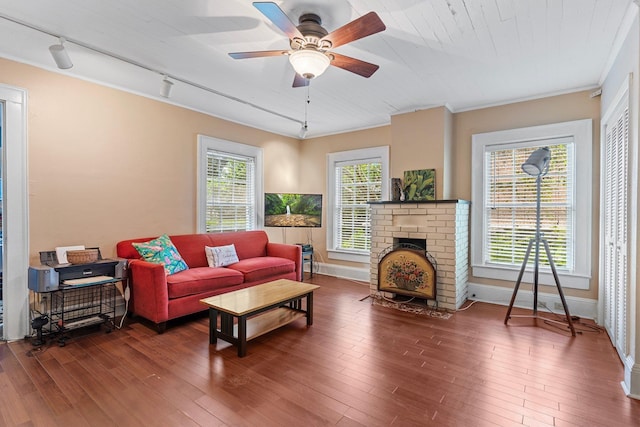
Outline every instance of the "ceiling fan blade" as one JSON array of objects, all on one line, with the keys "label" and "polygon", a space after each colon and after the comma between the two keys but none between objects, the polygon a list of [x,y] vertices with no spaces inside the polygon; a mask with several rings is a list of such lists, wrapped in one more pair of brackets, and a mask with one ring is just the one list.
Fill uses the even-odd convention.
[{"label": "ceiling fan blade", "polygon": [[369,12],[369,13],[337,29],[321,39],[321,41],[326,40],[330,41],[333,49],[334,48],[385,30],[386,26],[375,12]]},{"label": "ceiling fan blade", "polygon": [[304,87],[309,86],[309,84],[310,80],[296,73],[294,79],[292,87]]},{"label": "ceiling fan blade", "polygon": [[282,10],[278,5],[272,2],[253,2],[253,6],[255,7],[269,19],[291,39],[296,37],[300,38],[304,38],[296,26]]},{"label": "ceiling fan blade", "polygon": [[366,78],[370,77],[374,73],[378,70],[379,66],[374,64],[369,63],[361,60],[350,57],[332,52],[331,54],[333,57],[331,64],[332,65],[343,69],[362,76]]},{"label": "ceiling fan blade", "polygon": [[235,59],[241,59],[263,57],[267,57],[287,55],[290,51],[282,50],[271,50],[269,51],[263,51],[243,52],[239,52],[229,53],[229,57],[230,56]]}]

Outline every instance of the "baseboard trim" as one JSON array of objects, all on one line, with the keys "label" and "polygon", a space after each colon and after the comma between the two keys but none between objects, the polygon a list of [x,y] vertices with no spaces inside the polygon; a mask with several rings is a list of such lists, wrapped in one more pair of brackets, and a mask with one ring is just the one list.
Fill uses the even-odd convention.
[{"label": "baseboard trim", "polygon": [[314,273],[337,277],[347,279],[365,282],[370,282],[370,270],[367,268],[358,268],[335,264],[317,263],[314,266]]},{"label": "baseboard trim", "polygon": [[623,360],[624,368],[625,368],[624,379],[620,384],[627,397],[635,399],[640,401],[640,365],[636,364],[633,357],[629,355]]},{"label": "baseboard trim", "polygon": [[[508,306],[510,302],[513,292],[513,288],[508,288],[468,282],[468,299]],[[578,297],[565,296],[566,301],[571,315],[596,321],[597,317],[597,300]],[[547,308],[542,307],[541,310],[549,311],[560,314],[564,314],[560,297],[557,293],[544,293],[538,292],[538,302],[544,304]],[[517,295],[514,305],[516,307],[532,309],[533,305],[533,294],[530,290],[520,289]]]}]

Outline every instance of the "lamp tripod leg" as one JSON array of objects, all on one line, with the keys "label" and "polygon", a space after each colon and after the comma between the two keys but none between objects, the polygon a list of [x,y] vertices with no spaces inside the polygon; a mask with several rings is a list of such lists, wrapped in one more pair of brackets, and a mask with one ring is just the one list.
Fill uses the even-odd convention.
[{"label": "lamp tripod leg", "polygon": [[553,259],[551,255],[548,243],[546,239],[543,239],[543,241],[546,253],[555,281],[558,291],[564,310],[566,317],[567,322],[572,334],[572,336],[576,337],[576,334],[566,301],[564,294],[562,290]]},{"label": "lamp tripod leg", "polygon": [[531,238],[529,242],[525,255],[520,272],[519,273],[509,306],[505,317],[504,324],[506,325],[510,317],[511,312],[519,289],[520,284],[526,268],[532,247],[535,239]]}]

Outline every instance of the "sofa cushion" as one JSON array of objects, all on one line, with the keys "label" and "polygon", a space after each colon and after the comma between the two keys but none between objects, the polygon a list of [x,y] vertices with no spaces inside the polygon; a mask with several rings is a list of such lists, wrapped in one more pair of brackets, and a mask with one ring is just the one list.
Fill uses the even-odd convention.
[{"label": "sofa cushion", "polygon": [[265,256],[267,255],[267,249],[268,237],[265,231],[261,230],[251,230],[251,231],[216,233],[208,233],[209,241],[207,246],[213,247],[234,244],[237,255],[240,260]]},{"label": "sofa cushion", "polygon": [[169,275],[188,269],[187,265],[184,261],[169,237],[165,233],[162,236],[147,242],[132,243],[132,244],[144,260],[149,262],[163,265],[167,275]]},{"label": "sofa cushion", "polygon": [[239,261],[235,248],[234,243],[229,245],[214,247],[205,246],[205,250],[209,267],[223,267],[235,263]]},{"label": "sofa cushion", "polygon": [[236,270],[244,274],[244,282],[251,282],[261,280],[283,274],[289,273],[295,271],[295,262],[288,259],[276,257],[263,256],[260,257],[244,259],[227,267],[228,270]]},{"label": "sofa cushion", "polygon": [[187,264],[190,268],[197,267],[204,267],[208,266],[204,248],[206,246],[218,246],[209,244],[209,239],[207,234],[194,234],[190,235],[170,235],[172,241],[180,253]]},{"label": "sofa cushion", "polygon": [[209,292],[218,289],[236,285],[243,283],[243,276],[241,272],[227,268],[196,267],[168,276],[167,281],[168,295],[169,299],[173,299],[196,294]]}]

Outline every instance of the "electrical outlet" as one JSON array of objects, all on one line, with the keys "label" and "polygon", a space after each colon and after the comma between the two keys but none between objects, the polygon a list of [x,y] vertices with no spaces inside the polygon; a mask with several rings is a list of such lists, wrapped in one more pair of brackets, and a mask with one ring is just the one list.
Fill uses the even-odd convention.
[{"label": "electrical outlet", "polygon": [[561,302],[555,302],[554,305],[554,309],[559,310],[563,310],[564,308]]}]

